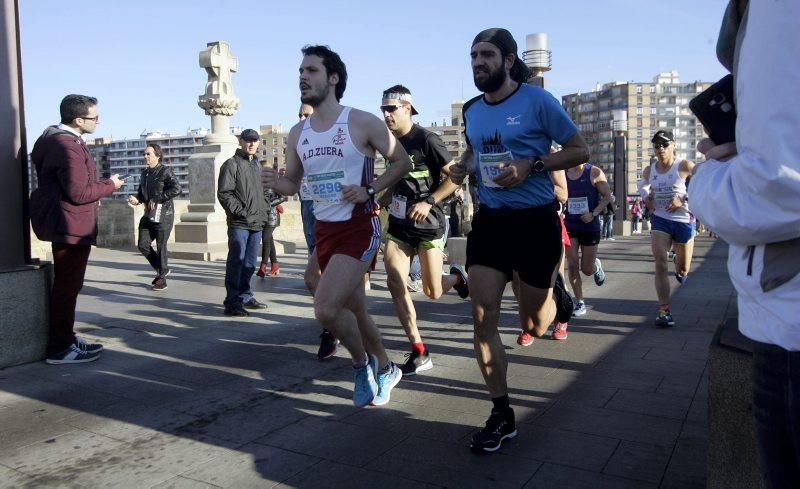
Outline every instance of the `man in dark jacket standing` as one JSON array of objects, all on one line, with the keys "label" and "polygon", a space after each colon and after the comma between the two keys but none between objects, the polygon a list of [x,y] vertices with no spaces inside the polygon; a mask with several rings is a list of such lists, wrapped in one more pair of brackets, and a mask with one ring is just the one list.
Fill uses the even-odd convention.
[{"label": "man in dark jacket standing", "polygon": [[65,96],[60,105],[61,124],[47,128],[35,143],[31,156],[37,174],[39,185],[30,198],[31,224],[39,239],[52,242],[54,278],[50,302],[50,333],[45,360],[49,364],[81,363],[96,360],[103,348],[101,344],[90,344],[73,333],[77,297],[82,287],[91,247],[96,243],[99,199],[110,195],[124,184],[116,175],[105,181],[97,181],[95,163],[81,136],[95,132],[99,121],[96,98],[74,94]]},{"label": "man in dark jacket standing", "polygon": [[258,159],[255,155],[260,142],[260,135],[254,129],[245,129],[239,137],[240,147],[233,156],[221,166],[218,184],[218,199],[226,213],[228,229],[228,252],[225,281],[226,293],[224,314],[228,316],[248,316],[246,309],[265,309],[266,305],[253,298],[251,279],[256,267],[264,223],[266,222],[267,210],[261,179],[261,166]]}]

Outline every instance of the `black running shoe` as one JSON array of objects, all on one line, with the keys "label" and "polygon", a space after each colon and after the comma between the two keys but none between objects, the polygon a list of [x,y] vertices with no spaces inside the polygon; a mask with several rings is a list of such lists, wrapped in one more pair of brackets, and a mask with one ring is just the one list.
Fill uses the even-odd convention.
[{"label": "black running shoe", "polygon": [[323,329],[320,335],[321,340],[317,355],[319,360],[324,360],[333,357],[336,353],[339,341],[332,332],[326,329]]},{"label": "black running shoe", "polygon": [[404,376],[410,376],[423,371],[429,370],[434,367],[428,351],[427,350],[421,354],[415,350],[407,354],[406,353],[407,361],[400,368]]},{"label": "black running shoe", "polygon": [[506,412],[500,412],[493,409],[489,418],[486,422],[485,427],[477,433],[473,434],[470,446],[471,450],[478,453],[491,453],[499,450],[504,440],[515,437],[517,434],[513,409],[509,408]]},{"label": "black running shoe", "polygon": [[556,304],[556,318],[559,323],[568,323],[574,312],[574,303],[573,299],[566,289],[561,274],[559,273],[556,279],[553,291],[553,298]]},{"label": "black running shoe", "polygon": [[453,264],[450,268],[450,275],[454,274],[460,277],[458,284],[453,287],[461,298],[466,299],[469,295],[468,276],[466,272],[463,267],[457,264]]}]

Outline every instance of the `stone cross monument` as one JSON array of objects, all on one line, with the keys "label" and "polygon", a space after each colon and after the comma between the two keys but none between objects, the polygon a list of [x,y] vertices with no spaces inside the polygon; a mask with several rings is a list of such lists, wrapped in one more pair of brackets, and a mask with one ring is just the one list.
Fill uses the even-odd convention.
[{"label": "stone cross monument", "polygon": [[212,132],[205,139],[205,143],[188,159],[189,181],[191,192],[188,211],[180,216],[180,221],[175,226],[175,244],[169,248],[169,255],[176,258],[204,260],[224,259],[227,254],[227,228],[224,211],[217,201],[217,185],[220,167],[228,159],[233,156],[238,146],[238,140],[230,131],[229,117],[239,109],[239,100],[234,94],[231,75],[238,70],[238,59],[233,56],[228,43],[220,41],[209,43],[207,48],[199,53],[199,65],[206,70],[208,77],[204,94],[199,96],[198,104],[211,118]]},{"label": "stone cross monument", "polygon": [[208,48],[200,53],[200,66],[204,68],[208,74],[208,80],[204,94],[199,96],[198,104],[211,119],[212,134],[205,139],[206,144],[214,144],[228,142],[237,142],[236,138],[230,133],[228,118],[234,114],[239,108],[239,99],[234,95],[231,74],[238,71],[238,59],[233,56],[226,42],[208,43]]}]

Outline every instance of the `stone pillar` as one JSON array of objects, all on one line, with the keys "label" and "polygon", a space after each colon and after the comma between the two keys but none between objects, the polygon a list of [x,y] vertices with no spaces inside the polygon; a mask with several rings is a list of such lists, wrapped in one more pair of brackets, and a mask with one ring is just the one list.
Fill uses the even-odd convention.
[{"label": "stone pillar", "polygon": [[27,149],[24,127],[24,113],[19,42],[18,6],[16,0],[3,0],[0,4],[0,171],[8,184],[0,194],[0,220],[4,227],[0,240],[0,368],[44,358],[49,322],[49,293],[51,281],[51,266],[47,262],[41,265],[32,263],[30,257],[30,232],[27,211],[28,206]]},{"label": "stone pillar", "polygon": [[238,70],[238,61],[231,52],[228,43],[220,42],[208,43],[208,48],[199,54],[199,65],[207,71],[208,79],[204,94],[199,96],[198,104],[211,118],[212,131],[205,139],[204,144],[188,160],[190,192],[188,211],[180,216],[180,221],[175,226],[175,244],[168,250],[171,257],[209,261],[224,258],[227,254],[227,228],[224,212],[217,200],[217,183],[221,165],[234,154],[238,146],[238,139],[230,133],[229,118],[239,109],[239,100],[233,93],[232,74]]}]

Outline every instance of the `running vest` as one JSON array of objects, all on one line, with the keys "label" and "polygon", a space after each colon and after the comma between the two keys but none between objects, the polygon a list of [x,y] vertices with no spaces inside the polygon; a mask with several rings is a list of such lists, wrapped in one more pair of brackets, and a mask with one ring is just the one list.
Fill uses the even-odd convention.
[{"label": "running vest", "polygon": [[657,171],[657,163],[651,164],[650,169],[649,182],[651,189],[651,195],[653,195],[655,208],[654,215],[671,221],[687,223],[694,222],[694,216],[689,212],[688,203],[684,203],[682,207],[672,212],[666,211],[666,207],[670,201],[675,196],[683,198],[687,195],[687,191],[685,179],[682,179],[679,174],[679,169],[681,160],[675,160],[668,171],[662,174]]},{"label": "running vest", "polygon": [[297,153],[302,163],[310,197],[314,202],[314,214],[317,220],[331,222],[347,221],[358,214],[369,215],[374,213],[375,203],[373,197],[363,204],[356,205],[343,199],[342,194],[342,187],[346,185],[365,186],[372,182],[374,175],[374,158],[366,156],[357,149],[350,138],[348,120],[351,107],[344,107],[334,124],[326,132],[316,132],[311,126],[312,114],[305,121],[296,146]]},{"label": "running vest", "polygon": [[568,230],[573,231],[583,231],[600,232],[600,227],[599,216],[594,216],[594,219],[588,223],[583,222],[580,217],[583,213],[591,212],[597,207],[599,200],[599,193],[596,187],[592,183],[591,172],[592,174],[592,164],[586,163],[580,176],[577,180],[572,180],[567,174],[568,200],[565,221]]}]

